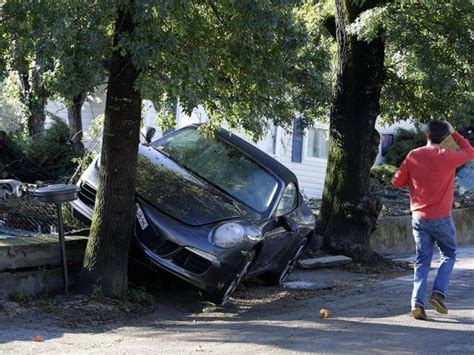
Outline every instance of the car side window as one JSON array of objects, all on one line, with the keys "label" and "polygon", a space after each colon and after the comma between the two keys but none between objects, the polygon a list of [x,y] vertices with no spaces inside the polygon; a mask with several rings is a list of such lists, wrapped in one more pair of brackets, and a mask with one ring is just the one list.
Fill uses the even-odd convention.
[{"label": "car side window", "polygon": [[276,217],[287,214],[294,210],[297,206],[298,198],[297,188],[293,183],[289,183],[286,187],[279,203],[276,212]]}]

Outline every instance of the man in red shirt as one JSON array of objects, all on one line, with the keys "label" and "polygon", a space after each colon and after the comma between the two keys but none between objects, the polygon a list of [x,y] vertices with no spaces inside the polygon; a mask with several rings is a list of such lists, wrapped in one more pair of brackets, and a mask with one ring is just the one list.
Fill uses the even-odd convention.
[{"label": "man in red shirt", "polygon": [[[453,201],[454,178],[456,169],[474,159],[474,149],[469,142],[453,129],[449,123],[442,121],[434,120],[429,123],[427,129],[427,145],[413,150],[409,153],[392,180],[393,185],[399,188],[408,187],[410,191],[410,199],[413,233],[416,245],[416,262],[414,272],[414,285],[411,304],[412,308],[412,314],[415,319],[426,319],[425,306],[425,295],[427,279],[432,259],[434,242],[437,243],[441,256],[441,261],[434,284],[430,304],[440,313],[449,313],[443,301],[448,292],[449,280],[456,258],[456,231],[451,215],[451,209]],[[441,148],[439,144],[451,134],[459,146],[458,150]]]}]

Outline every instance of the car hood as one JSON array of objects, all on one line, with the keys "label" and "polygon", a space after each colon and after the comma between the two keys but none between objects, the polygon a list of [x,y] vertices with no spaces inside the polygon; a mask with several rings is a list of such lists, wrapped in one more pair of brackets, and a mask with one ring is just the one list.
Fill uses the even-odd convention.
[{"label": "car hood", "polygon": [[139,196],[160,210],[180,221],[187,224],[197,226],[234,218],[248,217],[256,212],[229,196],[201,178],[181,166],[152,146],[140,146],[137,174],[137,192]]}]

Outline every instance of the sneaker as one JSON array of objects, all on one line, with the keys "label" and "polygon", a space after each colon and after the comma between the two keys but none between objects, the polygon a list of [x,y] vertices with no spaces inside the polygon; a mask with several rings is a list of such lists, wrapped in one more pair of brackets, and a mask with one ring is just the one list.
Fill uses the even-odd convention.
[{"label": "sneaker", "polygon": [[413,318],[419,320],[426,320],[427,318],[424,307],[423,307],[419,305],[415,305],[413,309],[411,311]]},{"label": "sneaker", "polygon": [[435,309],[438,313],[447,314],[448,312],[448,310],[443,301],[444,300],[444,296],[442,294],[435,292],[434,291],[429,301],[430,303]]}]

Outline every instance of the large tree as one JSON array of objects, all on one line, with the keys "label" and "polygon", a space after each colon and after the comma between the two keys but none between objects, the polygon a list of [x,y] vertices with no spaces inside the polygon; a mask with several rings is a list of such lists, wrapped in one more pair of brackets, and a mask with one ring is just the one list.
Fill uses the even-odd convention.
[{"label": "large tree", "polygon": [[[3,69],[7,71],[10,81],[15,82],[17,87],[14,91],[22,105],[22,113],[26,118],[26,130],[30,136],[36,136],[43,131],[46,117],[45,110],[48,93],[44,84],[43,75],[50,64],[42,54],[43,49],[42,38],[44,34],[45,25],[41,18],[39,10],[43,7],[33,1],[28,8],[18,1],[13,1],[1,5],[0,43],[3,48],[2,58]],[[3,78],[4,71],[0,75]]]},{"label": "large tree", "polygon": [[130,50],[123,50],[119,44],[124,37],[133,35],[136,27],[133,18],[134,6],[118,8],[114,29],[114,36],[106,103],[101,160],[100,185],[96,201],[96,206],[91,228],[91,232],[86,252],[80,286],[88,291],[95,286],[101,287],[107,294],[114,295],[122,294],[127,288],[127,265],[130,237],[132,233],[135,193],[135,181],[141,112],[141,95],[134,85],[138,77],[139,73],[133,62]]},{"label": "large tree", "polygon": [[450,1],[415,2],[407,1],[388,2],[380,0],[336,0],[335,23],[329,17],[325,23],[335,36],[337,47],[337,65],[334,95],[330,118],[330,148],[323,200],[319,222],[319,232],[325,235],[325,247],[330,251],[352,256],[358,261],[370,263],[379,259],[370,247],[370,234],[374,230],[381,203],[371,195],[369,174],[378,149],[378,134],[375,129],[376,120],[380,117],[386,122],[410,118],[418,122],[425,122],[434,118],[448,119],[459,126],[473,121],[472,108],[473,100],[472,63],[473,45],[471,29],[473,22],[473,3],[466,1]]},{"label": "large tree", "polygon": [[94,93],[98,86],[106,81],[108,69],[112,39],[107,33],[111,26],[109,17],[98,11],[89,11],[94,2],[71,1],[51,2],[49,8],[48,39],[46,45],[49,49],[47,54],[54,62],[54,66],[45,75],[45,84],[52,97],[61,100],[66,106],[72,146],[77,153],[83,152],[84,148],[82,141],[83,136],[82,117],[82,108],[88,94]]},{"label": "large tree", "polygon": [[363,11],[382,4],[380,0],[364,1],[361,6],[355,2],[336,0],[336,12],[337,70],[333,104],[330,119],[330,142],[329,159],[324,191],[320,222],[323,226],[327,249],[353,256],[360,261],[369,259],[371,252],[368,235],[374,230],[381,203],[370,194],[369,175],[377,153],[378,139],[375,123],[380,111],[380,96],[384,74],[384,40],[380,34],[369,42],[359,40],[348,33],[347,28]]},{"label": "large tree", "polygon": [[102,16],[103,12],[89,12],[91,4],[83,2],[53,1],[47,2],[23,0],[10,0],[2,4],[0,15],[0,47],[2,54],[0,61],[0,78],[5,76],[10,84],[7,91],[11,97],[16,98],[21,102],[26,122],[28,133],[33,136],[43,131],[46,115],[45,106],[49,98],[58,99],[64,102],[67,108],[72,144],[77,153],[83,152],[82,135],[82,120],[81,109],[88,93],[93,92],[106,76],[107,57],[111,39],[106,33],[110,24],[109,18]]},{"label": "large tree", "polygon": [[[315,75],[304,76],[329,67],[324,63],[317,63],[316,57],[325,58],[326,47],[318,48],[316,36],[308,45],[306,27],[293,13],[296,1],[238,1],[228,0],[219,2],[165,1],[148,2],[134,1],[123,1],[116,3],[97,1],[90,10],[99,12],[113,20],[110,73],[107,92],[99,190],[80,283],[80,287],[86,291],[99,286],[107,295],[119,295],[127,290],[127,257],[134,212],[135,171],[137,156],[141,98],[147,98],[158,104],[170,107],[178,100],[188,113],[200,103],[206,107],[211,117],[210,126],[216,126],[225,119],[232,127],[242,127],[258,136],[263,133],[266,121],[269,117],[289,127],[294,117],[295,104],[303,100],[308,89],[327,98],[328,87]],[[301,88],[290,85],[297,77],[301,78]],[[299,56],[309,61],[303,66]]]}]

